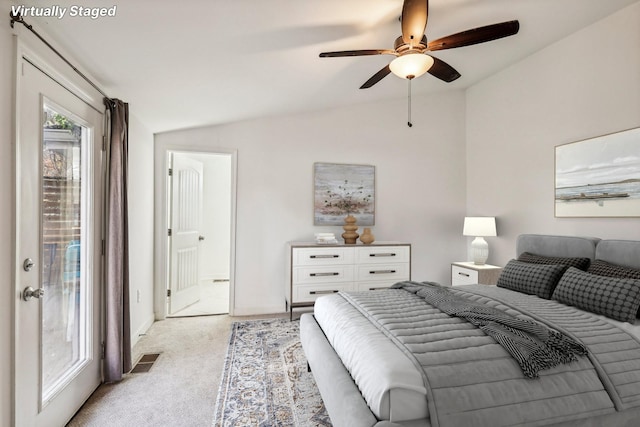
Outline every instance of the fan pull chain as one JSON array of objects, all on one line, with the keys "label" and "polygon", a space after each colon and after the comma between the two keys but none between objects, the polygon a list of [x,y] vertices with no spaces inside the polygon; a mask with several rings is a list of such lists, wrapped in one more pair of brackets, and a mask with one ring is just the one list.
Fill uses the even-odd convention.
[{"label": "fan pull chain", "polygon": [[408,127],[412,127],[411,116],[411,84],[412,78],[408,78],[408,123],[407,121]]}]

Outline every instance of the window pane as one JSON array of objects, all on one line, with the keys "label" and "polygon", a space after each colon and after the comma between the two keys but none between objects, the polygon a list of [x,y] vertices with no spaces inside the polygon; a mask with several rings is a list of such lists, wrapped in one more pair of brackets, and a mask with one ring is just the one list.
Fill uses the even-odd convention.
[{"label": "window pane", "polygon": [[86,310],[87,292],[85,274],[86,233],[85,226],[85,199],[83,158],[89,129],[75,122],[58,108],[45,103],[43,111],[42,192],[42,282],[41,286],[45,291],[42,307],[42,397],[44,403],[81,367],[87,356],[86,339],[84,335],[86,329]]}]

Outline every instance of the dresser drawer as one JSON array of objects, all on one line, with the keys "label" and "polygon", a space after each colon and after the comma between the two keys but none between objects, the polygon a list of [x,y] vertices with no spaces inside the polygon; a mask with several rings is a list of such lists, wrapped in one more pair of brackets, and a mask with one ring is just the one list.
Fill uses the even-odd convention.
[{"label": "dresser drawer", "polygon": [[298,303],[313,302],[320,296],[333,294],[342,291],[348,291],[353,290],[352,285],[345,283],[319,283],[317,284],[302,284],[293,286],[292,293],[292,303],[296,304]]},{"label": "dresser drawer", "polygon": [[342,264],[353,264],[354,258],[354,248],[336,247],[328,247],[326,248],[295,248],[292,252],[292,265],[295,266],[329,265]]},{"label": "dresser drawer", "polygon": [[410,259],[410,246],[377,246],[379,247],[370,246],[368,247],[360,247],[356,248],[356,262],[360,264],[369,263],[408,263]]},{"label": "dresser drawer", "polygon": [[356,275],[356,281],[391,281],[395,282],[409,279],[409,265],[405,263],[388,263],[390,264],[374,263],[376,264],[360,265],[357,266]]},{"label": "dresser drawer", "polygon": [[478,271],[454,265],[452,265],[451,278],[452,282],[452,286],[464,285],[471,284],[475,284],[479,283],[478,276]]},{"label": "dresser drawer", "polygon": [[382,281],[360,282],[356,283],[356,291],[374,291],[379,290],[386,289],[399,281],[393,280],[391,281]]},{"label": "dresser drawer", "polygon": [[327,283],[350,282],[354,280],[354,265],[331,265],[329,266],[320,266],[298,267],[294,267],[293,271],[292,283],[295,287],[296,284],[313,283]]},{"label": "dresser drawer", "polygon": [[394,284],[411,278],[411,245],[402,242],[388,241],[386,242],[375,242],[370,245],[346,245],[342,244],[320,245],[313,242],[289,242],[286,269],[285,307],[289,312],[292,320],[294,309],[313,306],[319,296],[328,295],[342,291],[373,291],[387,288]]}]

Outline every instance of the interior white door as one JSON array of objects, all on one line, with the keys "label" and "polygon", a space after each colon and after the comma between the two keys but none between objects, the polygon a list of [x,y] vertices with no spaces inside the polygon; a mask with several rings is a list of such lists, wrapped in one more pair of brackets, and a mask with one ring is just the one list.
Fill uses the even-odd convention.
[{"label": "interior white door", "polygon": [[101,244],[101,146],[103,131],[103,114],[80,99],[22,58],[18,81],[18,136],[16,144],[16,175],[17,179],[16,230],[16,309],[15,364],[16,368],[15,409],[17,426],[64,426],[101,382],[100,308]]},{"label": "interior white door", "polygon": [[170,239],[169,305],[168,312],[171,315],[200,300],[199,271],[199,241],[204,238],[201,234],[203,183],[203,163],[180,153],[173,153],[171,171],[171,217],[170,226],[171,232]]}]

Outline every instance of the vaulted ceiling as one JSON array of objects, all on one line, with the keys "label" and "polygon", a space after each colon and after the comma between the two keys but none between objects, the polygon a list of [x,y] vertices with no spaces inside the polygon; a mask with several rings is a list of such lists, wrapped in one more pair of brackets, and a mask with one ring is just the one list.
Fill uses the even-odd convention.
[{"label": "vaulted ceiling", "polygon": [[[90,73],[109,95],[128,101],[134,114],[154,132],[237,121],[266,116],[316,110],[407,96],[406,81],[390,75],[370,89],[360,90],[362,84],[393,57],[375,56],[340,58],[318,58],[319,52],[354,49],[392,49],[395,38],[400,35],[399,15],[402,9],[402,0],[164,0],[89,0],[81,2],[83,6],[117,7],[115,16],[95,19],[66,16],[62,19],[25,17],[27,21],[77,58],[80,68]],[[463,89],[638,0],[431,0],[426,37],[433,39],[475,27],[516,19],[520,21],[520,31],[517,35],[492,42],[433,53],[462,73],[462,77],[450,84],[426,74],[412,83],[413,96],[440,91]],[[27,5],[68,7],[79,3],[75,0],[57,0],[53,2],[35,0]]]}]

